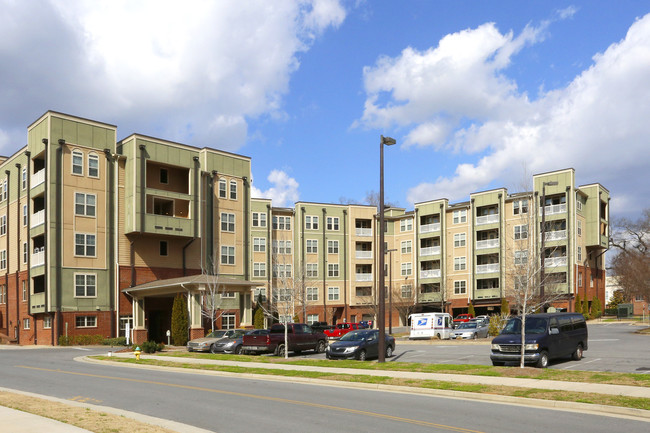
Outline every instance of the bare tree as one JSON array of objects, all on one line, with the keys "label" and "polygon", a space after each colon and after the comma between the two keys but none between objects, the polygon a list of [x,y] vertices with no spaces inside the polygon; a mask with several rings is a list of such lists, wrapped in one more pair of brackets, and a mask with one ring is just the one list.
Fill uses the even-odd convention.
[{"label": "bare tree", "polygon": [[415,305],[415,298],[412,285],[410,289],[402,289],[402,284],[400,283],[389,288],[389,301],[392,295],[392,301],[388,303],[393,305],[391,307],[397,311],[402,323],[407,324],[409,315],[413,312]]},{"label": "bare tree", "polygon": [[219,278],[218,265],[212,262],[210,266],[202,268],[202,274],[206,276],[206,288],[202,296],[201,309],[201,315],[210,321],[211,327],[211,331],[214,331],[216,321],[224,312],[221,308],[226,291],[224,286],[219,284]]},{"label": "bare tree", "polygon": [[631,221],[627,219],[622,219],[614,221],[610,243],[619,252],[612,260],[612,269],[617,276],[618,282],[625,292],[628,298],[637,295],[643,296],[646,300],[650,300],[650,209],[645,209],[641,218],[636,221]]}]

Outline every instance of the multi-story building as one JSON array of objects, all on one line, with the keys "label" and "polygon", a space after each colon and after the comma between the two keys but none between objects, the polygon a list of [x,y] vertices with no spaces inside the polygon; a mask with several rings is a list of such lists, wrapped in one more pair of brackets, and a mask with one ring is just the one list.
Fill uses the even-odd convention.
[{"label": "multi-story building", "polygon": [[[522,283],[522,268],[534,269],[537,285],[551,295],[548,305],[572,311],[576,295],[589,301],[598,296],[604,306],[605,288],[604,255],[608,243],[609,192],[598,183],[576,187],[573,168],[533,176],[532,191],[510,194],[505,188],[469,193],[469,201],[452,203],[442,197],[415,204],[413,211],[392,207],[385,209],[385,226],[380,229],[376,206],[298,202],[292,208],[274,207],[270,199],[250,198],[251,158],[209,148],[200,148],[136,134],[117,142],[116,126],[50,111],[28,127],[28,144],[11,156],[1,159],[0,192],[0,337],[21,344],[57,344],[61,337],[85,334],[124,335],[129,328],[135,341],[166,340],[174,297],[181,294],[187,297],[191,337],[203,335],[205,328],[252,326],[252,304],[263,305],[268,320],[343,321],[376,320],[379,282],[379,252],[385,253],[387,323],[397,326],[407,324],[409,313],[423,311],[466,312],[471,304],[478,315],[501,311],[502,299],[514,300],[513,294]],[[385,246],[379,246],[379,229],[385,232]],[[204,308],[209,298],[214,311]]]}]

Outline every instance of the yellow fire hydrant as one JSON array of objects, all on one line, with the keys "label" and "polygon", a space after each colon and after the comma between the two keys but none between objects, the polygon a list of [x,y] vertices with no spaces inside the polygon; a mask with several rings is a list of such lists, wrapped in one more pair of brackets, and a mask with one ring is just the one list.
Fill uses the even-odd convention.
[{"label": "yellow fire hydrant", "polygon": [[136,359],[137,360],[139,361],[140,359],[141,350],[140,350],[139,346],[137,347],[136,348],[134,352]]}]

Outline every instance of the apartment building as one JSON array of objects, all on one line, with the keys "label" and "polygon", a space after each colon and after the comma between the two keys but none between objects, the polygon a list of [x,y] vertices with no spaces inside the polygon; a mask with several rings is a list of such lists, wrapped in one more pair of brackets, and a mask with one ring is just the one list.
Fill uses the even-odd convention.
[{"label": "apartment building", "polygon": [[[89,334],[112,336],[130,334],[136,342],[148,340],[166,341],[174,297],[180,294],[187,297],[191,338],[203,335],[206,329],[252,326],[252,307],[257,302],[265,308],[268,321],[293,319],[332,322],[376,320],[379,279],[379,252],[385,252],[386,323],[395,326],[406,325],[410,313],[426,311],[466,312],[471,304],[478,315],[500,312],[502,299],[514,300],[513,294],[524,281],[520,270],[533,268],[553,307],[573,311],[576,296],[591,301],[596,295],[604,306],[605,288],[604,254],[607,248],[609,224],[609,193],[600,183],[576,186],[573,168],[533,175],[531,190],[511,194],[504,188],[469,193],[469,201],[451,203],[442,197],[415,204],[413,210],[391,207],[385,210],[385,225],[380,229],[376,206],[300,201],[292,207],[275,207],[270,199],[250,197],[251,158],[206,147],[199,148],[135,133],[117,141],[117,126],[52,111],[47,112],[27,128],[27,144],[0,164],[0,338],[20,344],[57,344],[62,337]],[[204,307],[208,298],[219,312],[211,316]],[[384,230],[385,246],[379,246],[379,229]]]}]

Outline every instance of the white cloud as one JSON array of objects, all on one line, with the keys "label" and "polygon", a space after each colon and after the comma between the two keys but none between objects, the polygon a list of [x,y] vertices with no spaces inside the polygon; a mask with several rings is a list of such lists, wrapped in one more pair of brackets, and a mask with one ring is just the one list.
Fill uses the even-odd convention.
[{"label": "white cloud", "polygon": [[267,179],[273,186],[266,191],[262,191],[252,185],[251,195],[252,197],[263,198],[268,198],[272,199],[273,206],[281,207],[290,206],[299,200],[299,191],[298,193],[299,183],[293,178],[289,177],[286,172],[279,170],[272,170]]},{"label": "white cloud", "polygon": [[313,40],[329,28],[339,26],[345,17],[345,10],[336,0],[222,1],[198,0],[184,3],[168,0],[148,0],[136,2],[119,0],[109,2],[52,0],[43,2],[35,9],[31,3],[1,0],[3,12],[0,22],[0,60],[3,65],[0,77],[4,90],[0,90],[0,118],[9,113],[13,122],[29,123],[49,108],[139,129],[121,133],[143,132],[185,142],[197,145],[215,145],[215,137],[220,148],[235,150],[245,142],[248,119],[264,116],[282,118],[282,97],[287,93],[291,74],[299,67],[298,54],[309,49]]},{"label": "white cloud", "polygon": [[[650,73],[650,14],[632,24],[626,38],[593,57],[593,64],[565,87],[541,94],[534,102],[518,90],[517,83],[506,75],[512,56],[526,44],[541,40],[545,24],[536,29],[530,26],[518,37],[499,33],[492,23],[446,36],[437,47],[421,53],[408,47],[396,58],[381,58],[374,67],[365,69],[364,75],[368,97],[361,124],[371,127],[397,126],[406,130],[405,146],[433,146],[436,151],[457,151],[461,161],[452,175],[424,182],[408,190],[409,203],[444,197],[454,200],[463,199],[471,192],[484,189],[494,183],[504,187],[518,184],[524,169],[536,173],[569,167],[575,168],[578,183],[600,182],[612,191],[633,191],[636,197],[646,197],[650,191],[650,183],[639,179],[634,173],[645,173],[650,164],[647,138],[650,134],[650,84],[647,79]],[[571,17],[570,10],[562,16]]]}]

